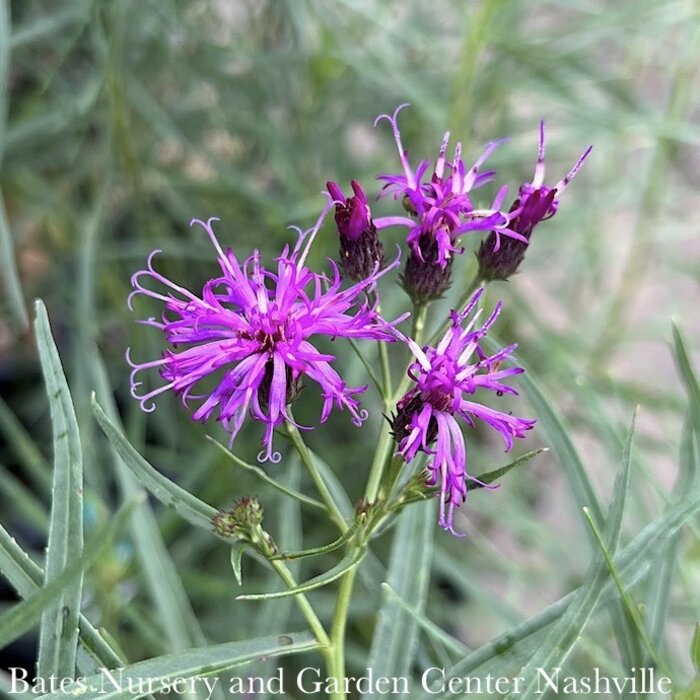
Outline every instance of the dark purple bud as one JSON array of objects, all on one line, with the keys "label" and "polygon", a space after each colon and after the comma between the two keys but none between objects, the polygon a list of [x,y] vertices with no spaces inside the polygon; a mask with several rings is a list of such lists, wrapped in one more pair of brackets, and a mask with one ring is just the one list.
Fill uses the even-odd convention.
[{"label": "dark purple bud", "polygon": [[402,286],[411,299],[416,304],[423,304],[441,298],[450,285],[451,273],[453,258],[449,257],[443,265],[439,261],[439,247],[437,239],[429,233],[425,233],[420,236],[419,244],[420,256],[411,248],[407,258],[405,268],[401,276]]},{"label": "dark purple bud", "polygon": [[[544,186],[545,166],[545,125],[543,120],[540,124],[540,136],[537,162],[532,182],[523,184],[519,191],[519,196],[509,211],[508,229],[521,235],[529,241],[535,227],[542,221],[549,219],[556,213],[559,202],[558,198],[568,186],[592,150],[592,146],[585,150],[574,166],[565,177],[552,187]],[[479,274],[482,280],[506,280],[517,271],[525,256],[528,244],[510,237],[501,236],[497,231],[491,231],[486,240],[481,243],[477,256],[479,265]]]},{"label": "dark purple bud", "polygon": [[340,242],[340,262],[346,274],[351,278],[358,281],[364,280],[371,275],[377,265],[382,266],[384,261],[384,252],[382,243],[378,239],[376,228],[371,218],[371,214],[365,194],[358,182],[353,180],[351,184],[355,196],[346,198],[336,183],[327,182],[327,190],[336,202],[335,216]]},{"label": "dark purple bud", "polygon": [[[477,256],[479,265],[479,274],[482,280],[488,281],[497,280],[506,280],[517,271],[525,256],[529,244],[508,236],[502,236],[492,231],[485,241],[481,243]],[[534,190],[530,184],[521,186],[520,196],[511,207],[509,214],[513,216],[509,224],[510,229],[522,235],[529,241],[535,227],[539,222],[550,218],[556,213],[558,202],[555,198],[557,190],[543,187]]]}]

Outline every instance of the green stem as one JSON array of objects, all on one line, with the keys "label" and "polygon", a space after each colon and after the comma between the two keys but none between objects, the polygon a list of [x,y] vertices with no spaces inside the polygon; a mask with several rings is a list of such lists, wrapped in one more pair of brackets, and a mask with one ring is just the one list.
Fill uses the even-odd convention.
[{"label": "green stem", "polygon": [[[332,643],[326,631],[308,600],[302,592],[294,596],[297,605],[309,624],[311,629],[319,643],[326,647],[324,654],[329,661],[332,654]],[[279,560],[270,560],[270,564],[290,590],[298,585],[294,577],[285,564]]]},{"label": "green stem", "polygon": [[314,457],[308,447],[305,443],[298,429],[293,422],[293,417],[288,406],[288,411],[290,419],[285,423],[288,434],[300,457],[310,474],[323,501],[330,517],[343,534],[349,527],[340,510],[321,475],[319,471]]},{"label": "green stem", "polygon": [[330,677],[336,679],[336,686],[340,689],[331,695],[332,700],[345,700],[346,696],[342,689],[345,676],[345,637],[349,610],[356,574],[359,567],[354,567],[342,579],[339,590],[331,630],[331,654],[328,669]]},{"label": "green stem", "polygon": [[425,323],[429,304],[416,304],[413,309],[412,320],[412,330],[411,335],[417,344],[421,344],[425,328]]},{"label": "green stem", "polygon": [[[394,440],[389,430],[383,424],[382,429],[370,472],[365,493],[365,499],[369,505],[375,503],[379,494],[383,474],[387,464],[391,457],[391,453]],[[411,334],[417,345],[421,344],[424,331],[428,305],[414,305],[412,330]],[[388,396],[385,400],[386,412],[390,411],[396,403],[407,390],[410,384],[410,378],[404,373],[402,380],[393,395]]]},{"label": "green stem", "polygon": [[[392,382],[387,343],[379,340],[378,345],[383,385],[382,396],[385,406],[385,410],[389,410],[389,406],[392,396]],[[376,313],[381,316],[381,307],[375,295],[374,297],[376,304]]]}]

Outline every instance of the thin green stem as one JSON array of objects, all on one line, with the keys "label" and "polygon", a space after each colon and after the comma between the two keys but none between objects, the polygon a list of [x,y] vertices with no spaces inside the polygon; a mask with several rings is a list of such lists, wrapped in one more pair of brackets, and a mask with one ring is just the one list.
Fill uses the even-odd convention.
[{"label": "thin green stem", "polygon": [[412,320],[412,330],[411,335],[414,340],[420,345],[424,333],[427,314],[429,304],[416,304],[413,309]]},{"label": "thin green stem", "polygon": [[[385,412],[389,410],[393,392],[391,372],[387,344],[388,343],[379,340],[378,347],[383,385],[382,396],[385,408]],[[373,295],[376,305],[376,313],[381,316],[381,307],[377,298]]]},{"label": "thin green stem", "polygon": [[383,387],[383,398],[386,409],[390,408],[390,403],[393,391],[387,343],[385,342],[379,341],[379,353],[382,373]]},{"label": "thin green stem", "polygon": [[[308,622],[310,627],[320,644],[327,648],[329,661],[332,653],[332,643],[326,631],[311,605],[306,597],[302,592],[293,596],[300,610]],[[270,564],[290,590],[298,585],[293,575],[282,561],[278,560],[270,560]]]},{"label": "thin green stem", "polygon": [[[365,493],[365,499],[369,505],[375,503],[379,494],[382,478],[387,464],[391,457],[391,453],[394,440],[390,431],[383,425],[371,468]],[[421,344],[424,331],[428,305],[415,305],[413,312],[412,337],[419,346]],[[405,372],[402,380],[394,393],[386,401],[386,411],[391,410],[396,403],[407,390],[411,381]]]},{"label": "thin green stem", "polygon": [[354,567],[343,577],[340,586],[331,628],[331,659],[329,667],[329,675],[336,680],[336,685],[340,689],[336,692],[331,694],[332,700],[345,700],[346,696],[342,689],[345,672],[345,637],[347,625],[347,620],[357,571],[359,567]]},{"label": "thin green stem", "polygon": [[288,409],[290,420],[285,422],[287,432],[301,459],[309,472],[324,503],[327,511],[330,517],[339,528],[343,534],[349,527],[320,473],[313,455],[304,441],[298,429],[293,422],[293,417],[289,408]]}]

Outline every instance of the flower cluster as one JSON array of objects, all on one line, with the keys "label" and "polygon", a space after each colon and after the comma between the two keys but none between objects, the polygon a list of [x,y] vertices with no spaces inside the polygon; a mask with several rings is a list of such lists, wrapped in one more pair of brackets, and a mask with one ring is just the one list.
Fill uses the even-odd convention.
[{"label": "flower cluster", "polygon": [[429,455],[430,486],[440,484],[441,505],[439,522],[442,527],[453,532],[453,512],[466,498],[468,480],[475,480],[467,471],[467,452],[464,437],[457,418],[461,418],[469,427],[475,427],[475,419],[482,420],[501,435],[508,451],[513,447],[513,438],[522,438],[535,422],[490,408],[469,398],[481,390],[488,390],[499,396],[518,393],[504,381],[524,371],[518,367],[502,367],[516,346],[511,345],[489,356],[483,349],[480,343],[500,313],[500,302],[482,327],[475,327],[481,311],[473,313],[483,291],[479,289],[461,313],[451,311],[451,325],[436,347],[419,348],[411,338],[405,338],[416,359],[409,369],[409,375],[415,385],[399,400],[392,426],[399,453],[410,463],[420,451]]},{"label": "flower cluster", "polygon": [[[262,267],[257,250],[241,264],[231,249],[224,252],[212,228],[215,219],[192,221],[205,229],[217,252],[222,275],[208,281],[199,296],[165,278],[153,266],[154,251],[149,258],[147,268],[133,275],[129,305],[135,295],[145,294],[166,304],[161,321],[151,317],[141,323],[158,328],[171,346],[160,359],[142,363],[132,362],[131,389],[145,411],[154,410],[153,398],[169,390],[177,392],[186,406],[191,399],[200,402],[192,417],[203,422],[215,414],[234,440],[248,414],[265,425],[262,451],[258,456],[259,461],[279,462],[281,455],[273,450],[273,430],[285,420],[294,422],[287,405],[297,396],[302,376],[319,385],[324,402],[320,420],[324,423],[334,407],[347,410],[358,427],[368,416],[356,397],[368,387],[348,387],[332,365],[335,356],[319,351],[310,340],[314,337],[369,339],[392,342],[391,325],[380,317],[364,292],[374,289],[378,278],[397,265],[398,261],[381,271],[378,266],[361,282],[341,290],[341,275],[333,264],[331,278],[310,271],[305,264],[306,254],[327,212],[328,207],[313,229],[300,235],[292,251],[287,246],[277,260],[276,272]],[[137,378],[141,371],[157,367],[165,384],[144,394],[138,394],[142,383]],[[145,277],[163,286],[166,294],[142,286]],[[196,393],[204,381],[214,379],[217,386],[203,393]]]},{"label": "flower cluster", "polygon": [[[537,163],[532,181],[522,185],[509,210],[502,209],[508,189],[501,186],[488,209],[475,206],[472,192],[495,179],[495,171],[481,169],[502,140],[490,143],[470,168],[465,167],[460,142],[448,161],[449,133],[445,134],[435,162],[423,160],[413,169],[402,143],[397,120],[403,104],[391,115],[381,114],[375,122],[389,121],[398,150],[402,172],[377,176],[385,184],[379,196],[390,195],[403,203],[404,214],[374,219],[364,189],[353,179],[348,197],[336,182],[327,182],[328,202],[313,228],[299,234],[295,246],[286,246],[272,267],[264,267],[258,250],[241,262],[231,249],[223,250],[212,226],[219,219],[192,220],[210,236],[221,270],[196,294],[172,281],[155,269],[153,251],[145,269],[133,274],[129,307],[139,293],[163,303],[163,314],[140,322],[159,329],[168,347],[158,359],[137,363],[126,353],[131,367],[131,393],[146,411],[154,410],[154,398],[173,390],[199,422],[215,417],[229,433],[231,444],[249,416],[264,425],[259,461],[278,463],[282,456],[273,449],[274,430],[284,423],[309,431],[295,422],[290,406],[306,380],[318,386],[323,402],[319,421],[325,422],[334,408],[348,411],[354,424],[361,425],[368,415],[358,399],[368,386],[348,386],[335,367],[336,356],[318,348],[318,339],[366,339],[386,343],[398,341],[408,345],[415,358],[407,371],[411,386],[398,402],[391,422],[397,453],[408,464],[424,453],[428,459],[428,486],[440,489],[440,526],[454,533],[454,509],[464,501],[472,475],[468,471],[467,446],[461,424],[474,428],[479,420],[500,434],[508,451],[536,422],[481,404],[479,398],[487,391],[498,397],[517,393],[507,382],[524,370],[509,364],[515,344],[489,354],[482,342],[501,310],[500,302],[482,326],[478,324],[483,287],[474,294],[464,309],[450,311],[448,329],[438,344],[423,347],[396,328],[408,313],[389,323],[379,312],[378,280],[399,265],[399,258],[387,265],[379,232],[393,225],[406,228],[406,263],[400,280],[418,310],[440,297],[448,289],[454,255],[461,253],[460,236],[474,231],[487,234],[478,254],[480,282],[507,278],[518,269],[535,226],[556,214],[560,197],[590,152],[588,148],[565,178],[553,186],[545,185],[545,126],[541,123]],[[331,260],[329,275],[311,270],[306,263],[309,250],[332,208],[340,243],[339,266]],[[155,369],[163,382],[156,388],[142,392],[141,372]]]}]

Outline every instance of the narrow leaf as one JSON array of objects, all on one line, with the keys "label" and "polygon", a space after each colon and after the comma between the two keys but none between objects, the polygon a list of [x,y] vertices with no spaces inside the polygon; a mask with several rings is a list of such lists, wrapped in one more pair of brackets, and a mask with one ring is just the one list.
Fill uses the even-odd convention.
[{"label": "narrow leaf", "polygon": [[[133,514],[131,522],[131,533],[142,570],[149,588],[151,598],[159,612],[161,622],[173,649],[177,650],[205,644],[206,640],[187,596],[176,567],[167,550],[150,504],[147,502]],[[117,411],[108,384],[105,370],[96,348],[93,348],[94,363],[93,368],[97,383],[98,392],[113,423],[118,423]],[[139,488],[137,479],[124,463],[115,448],[111,446],[114,463],[122,496],[127,501]]]},{"label": "narrow leaf", "polygon": [[657,668],[668,674],[669,670],[665,665],[653,643],[649,637],[636,605],[629,595],[623,583],[611,556],[600,532],[586,509],[585,513],[590,526],[595,536],[606,564],[620,595],[620,598],[624,605],[627,614],[633,623],[637,634],[646,647]]},{"label": "narrow leaf", "polygon": [[[65,568],[71,566],[81,558],[83,546],[83,469],[79,430],[71,397],[57,350],[54,343],[45,306],[37,300],[35,329],[38,349],[51,411],[53,438],[53,493],[45,568],[45,581],[48,586]],[[72,678],[75,670],[82,585],[82,576],[78,575],[50,607],[46,608],[41,620],[37,674],[41,678]]]},{"label": "narrow leaf", "polygon": [[108,417],[93,396],[93,410],[97,420],[107,437],[127,467],[132,471],[143,486],[167,507],[171,508],[189,523],[213,533],[212,519],[217,513],[216,509],[197,498],[176,484],[152,467],[137,451]]},{"label": "narrow leaf", "polygon": [[[43,569],[36,565],[0,524],[0,570],[20,596],[25,599],[40,590],[44,577]],[[91,658],[95,660],[98,666],[114,667],[122,662],[122,656],[110,646],[82,613],[79,620],[80,641],[84,649]]]},{"label": "narrow leaf", "polygon": [[499,479],[516,467],[522,465],[538,455],[550,450],[547,448],[539,448],[526,453],[507,464],[492,471],[481,474],[477,477],[469,481],[467,485],[468,490],[475,490],[481,488],[485,485],[491,484]]},{"label": "narrow leaf", "polygon": [[[311,634],[306,632],[279,635],[242,642],[232,642],[211,646],[205,649],[193,649],[150,659],[108,673],[106,672],[84,679],[81,686],[76,686],[74,694],[82,700],[134,700],[149,693],[170,688],[174,679],[196,678],[198,688],[204,689],[204,678],[258,659],[311,651],[320,646]],[[42,695],[39,700],[65,700],[67,693],[60,692]],[[208,679],[212,684],[215,679]]]},{"label": "narrow leaf", "polygon": [[231,564],[234,575],[239,586],[242,585],[242,558],[244,551],[252,546],[250,543],[244,542],[235,542],[231,549]]},{"label": "narrow leaf", "polygon": [[429,635],[438,641],[455,654],[461,657],[466,656],[471,650],[461,641],[450,635],[437,625],[426,617],[424,613],[411,606],[397,594],[391,586],[387,583],[382,583],[382,589],[389,598],[393,600],[408,614],[414,619],[417,625]]},{"label": "narrow leaf", "polygon": [[[692,493],[673,506],[655,521],[644,528],[635,538],[614,560],[624,585],[629,588],[633,587],[648,573],[652,559],[649,555],[649,551],[663,548],[685,522],[700,511],[700,494]],[[475,650],[454,666],[446,670],[445,679],[471,675],[495,659],[503,656],[511,649],[536,635],[557,621],[561,621],[565,612],[570,608],[582,591],[580,586],[532,617],[524,621]],[[612,601],[617,595],[617,591],[609,580],[598,603],[602,605]],[[495,666],[491,671],[495,677],[512,674],[511,664],[507,661],[506,665]],[[435,697],[435,692],[427,692],[418,697],[424,700]]]},{"label": "narrow leaf", "polygon": [[325,511],[325,506],[319,501],[303,494],[295,490],[289,489],[272,478],[261,468],[243,461],[223,445],[210,436],[206,438],[211,441],[218,449],[237,465],[253,473],[266,483],[278,491],[297,500],[306,505]]},{"label": "narrow leaf", "polygon": [[[424,607],[429,579],[433,537],[435,526],[434,500],[423,503],[418,503],[406,509],[397,516],[398,524],[394,536],[387,577],[389,585],[406,604],[420,614]],[[371,646],[368,666],[377,677],[405,677],[409,675],[414,661],[418,639],[418,626],[415,619],[392,598],[386,598],[380,610]]]},{"label": "narrow leaf", "polygon": [[349,552],[338,564],[327,571],[293,588],[283,591],[268,593],[238,595],[236,600],[266,600],[293,596],[300,593],[304,593],[324,586],[336,580],[352,569],[359,565],[365,555],[366,550],[358,548],[353,551]]},{"label": "narrow leaf", "polygon": [[700,384],[690,358],[683,335],[677,325],[673,323],[672,328],[675,358],[679,374],[684,385],[689,398],[692,413],[696,432],[700,435]]},{"label": "narrow leaf", "polygon": [[352,538],[357,530],[359,522],[355,521],[348,530],[332,543],[314,548],[292,552],[281,552],[270,559],[277,559],[290,560],[304,558],[332,552],[340,548]]},{"label": "narrow leaf", "polygon": [[[550,633],[541,648],[537,651],[519,674],[525,679],[525,690],[517,696],[528,700],[538,694],[538,669],[561,667],[588,622],[602,595],[608,572],[606,565],[596,551],[582,584],[575,598],[555,627]],[[605,526],[603,538],[606,548],[613,552],[617,549],[628,488],[631,462],[631,450],[634,428],[633,420],[620,467],[613,489],[613,496]],[[514,698],[515,694],[511,693],[505,697]]]},{"label": "narrow leaf", "polygon": [[[0,271],[5,283],[5,295],[12,313],[22,330],[28,327],[29,321],[16,265],[12,237],[7,217],[2,189],[0,187]],[[10,4],[9,0],[0,0],[0,164],[2,163],[7,136],[8,101],[10,92],[8,83],[10,70],[11,24]]]}]

